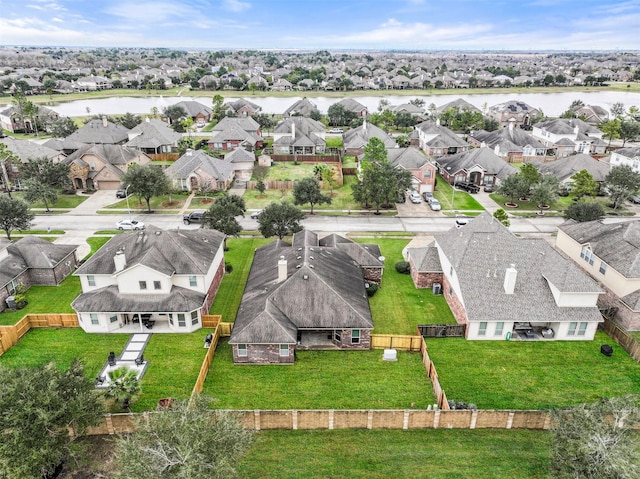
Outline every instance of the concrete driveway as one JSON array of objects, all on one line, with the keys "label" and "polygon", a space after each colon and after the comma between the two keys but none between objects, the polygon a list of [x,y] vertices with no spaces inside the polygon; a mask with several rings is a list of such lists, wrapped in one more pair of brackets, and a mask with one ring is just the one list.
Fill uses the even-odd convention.
[{"label": "concrete driveway", "polygon": [[89,196],[86,200],[71,211],[70,214],[77,215],[91,215],[96,214],[97,211],[107,206],[121,201],[123,199],[116,198],[116,190],[99,190],[90,195],[81,195],[84,196]]}]

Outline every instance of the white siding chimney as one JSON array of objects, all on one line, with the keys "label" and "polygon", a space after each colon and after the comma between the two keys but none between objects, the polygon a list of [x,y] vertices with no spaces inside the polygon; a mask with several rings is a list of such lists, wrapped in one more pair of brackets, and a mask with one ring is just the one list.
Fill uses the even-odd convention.
[{"label": "white siding chimney", "polygon": [[103,116],[102,119],[102,124],[104,128],[108,127],[108,121],[106,116]]},{"label": "white siding chimney", "polygon": [[287,278],[287,261],[284,256],[281,256],[278,262],[278,283],[284,282]]},{"label": "white siding chimney", "polygon": [[511,264],[509,268],[506,269],[504,283],[504,289],[506,294],[514,294],[517,276],[517,271],[514,264]]},{"label": "white siding chimney", "polygon": [[294,140],[295,142],[296,134],[296,128],[295,121],[292,121],[291,126],[291,132],[292,140]]},{"label": "white siding chimney", "polygon": [[119,251],[115,254],[114,259],[115,268],[116,272],[118,272],[122,271],[126,266],[126,257],[123,251]]}]

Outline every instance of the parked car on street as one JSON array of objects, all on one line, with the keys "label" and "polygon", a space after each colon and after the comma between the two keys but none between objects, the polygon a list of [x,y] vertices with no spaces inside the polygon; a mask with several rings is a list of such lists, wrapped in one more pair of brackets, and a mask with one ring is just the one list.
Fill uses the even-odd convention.
[{"label": "parked car on street", "polygon": [[429,203],[431,210],[435,211],[439,211],[441,210],[441,206],[438,200],[434,198]]},{"label": "parked car on street", "polygon": [[116,223],[116,228],[120,230],[144,230],[145,226],[143,222],[135,220],[121,220]]},{"label": "parked car on street", "polygon": [[417,204],[421,203],[421,199],[420,194],[414,191],[409,194],[410,201],[415,204]]},{"label": "parked car on street", "polygon": [[251,219],[255,219],[257,220],[259,216],[262,212],[262,210],[260,210],[258,211],[252,212],[250,216]]},{"label": "parked car on street", "polygon": [[205,211],[201,210],[197,210],[199,211],[194,211],[190,213],[186,214],[183,215],[183,222],[188,225],[188,224],[195,223],[200,223],[204,220],[205,216]]},{"label": "parked car on street", "polygon": [[455,221],[457,229],[458,228],[460,228],[464,226],[469,223],[469,218],[465,217],[456,217]]},{"label": "parked car on street", "polygon": [[640,196],[636,195],[635,195],[631,197],[631,202],[635,204],[640,204]]}]

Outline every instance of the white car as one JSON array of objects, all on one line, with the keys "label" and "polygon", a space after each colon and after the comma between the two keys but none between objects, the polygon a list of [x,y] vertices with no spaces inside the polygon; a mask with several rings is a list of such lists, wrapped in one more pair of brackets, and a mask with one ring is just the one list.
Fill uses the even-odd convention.
[{"label": "white car", "polygon": [[414,191],[409,194],[410,201],[415,204],[417,204],[421,203],[421,198],[420,194]]},{"label": "white car", "polygon": [[440,211],[441,209],[441,205],[438,200],[434,198],[429,203],[430,208],[434,211]]},{"label": "white car", "polygon": [[258,219],[259,216],[262,212],[262,210],[257,210],[259,211],[252,212],[250,216],[252,220],[253,219]]},{"label": "white car", "polygon": [[343,129],[339,128],[334,128],[330,130],[329,129],[328,133],[333,134],[339,134],[343,133]]},{"label": "white car", "polygon": [[121,220],[116,223],[116,228],[120,230],[142,230],[145,228],[145,224],[143,222],[135,220]]}]

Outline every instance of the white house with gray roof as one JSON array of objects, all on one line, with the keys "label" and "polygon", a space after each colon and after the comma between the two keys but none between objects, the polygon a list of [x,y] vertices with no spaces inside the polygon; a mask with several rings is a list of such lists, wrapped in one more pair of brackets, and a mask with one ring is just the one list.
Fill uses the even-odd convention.
[{"label": "white house with gray roof", "polygon": [[612,167],[626,165],[632,168],[635,173],[640,173],[640,147],[627,147],[618,149],[612,152],[610,160],[611,169]]},{"label": "white house with gray roof", "polygon": [[190,191],[197,190],[201,188],[208,188],[216,190],[226,190],[234,179],[235,171],[234,165],[226,157],[222,159],[214,158],[210,156],[202,150],[189,150],[165,170],[167,175],[172,181],[175,187],[184,191]]},{"label": "white house with gray roof", "polygon": [[80,280],[82,292],[72,303],[73,309],[77,312],[80,326],[87,332],[102,333],[129,333],[141,331],[188,333],[202,328],[202,314],[207,314],[224,274],[223,232],[207,229],[181,230],[163,230],[149,225],[144,231],[126,233],[114,236],[74,273]]},{"label": "white house with gray roof", "polygon": [[[602,318],[597,305],[598,298],[603,292],[594,281],[570,260],[554,249],[543,238],[518,238],[488,213],[483,213],[460,229],[454,228],[445,233],[435,235],[434,243],[426,247],[407,249],[415,284],[423,288],[434,282],[434,274],[441,273],[440,282],[444,296],[458,323],[467,325],[466,337],[471,340],[492,340],[519,339],[592,340]],[[427,285],[416,280],[422,272],[429,275]]]}]

